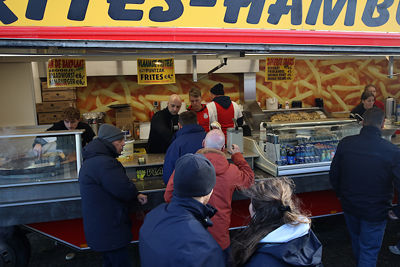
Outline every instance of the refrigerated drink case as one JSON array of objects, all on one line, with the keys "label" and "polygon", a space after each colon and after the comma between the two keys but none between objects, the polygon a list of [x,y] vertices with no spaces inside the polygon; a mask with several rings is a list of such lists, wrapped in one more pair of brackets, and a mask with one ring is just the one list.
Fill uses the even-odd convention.
[{"label": "refrigerated drink case", "polygon": [[350,135],[358,134],[362,127],[353,119],[333,119],[321,108],[299,108],[301,109],[280,110],[272,111],[264,110],[263,114],[253,115],[245,112],[245,119],[247,124],[252,123],[260,129],[259,136],[256,132],[251,138],[245,137],[245,146],[253,147],[253,151],[261,155],[255,162],[258,167],[271,174],[277,176],[329,171],[331,161],[334,156],[338,142],[344,137]]}]

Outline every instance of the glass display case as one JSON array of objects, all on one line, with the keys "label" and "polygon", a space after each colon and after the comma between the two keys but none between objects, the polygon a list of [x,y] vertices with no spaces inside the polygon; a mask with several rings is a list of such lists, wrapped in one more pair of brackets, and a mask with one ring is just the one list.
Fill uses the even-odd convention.
[{"label": "glass display case", "polygon": [[304,109],[269,110],[245,114],[246,118],[252,129],[252,137],[245,138],[245,146],[249,147],[260,155],[255,164],[261,169],[275,176],[291,175],[329,171],[331,161],[335,153],[339,141],[346,136],[358,134],[362,127],[355,119],[340,118],[333,118],[321,108],[302,108]]},{"label": "glass display case", "polygon": [[[77,179],[79,170],[81,165],[81,135],[84,130],[50,131],[46,131],[45,129],[37,127],[17,127],[13,128],[0,128],[0,187],[5,185],[46,181],[53,181],[71,179]],[[36,144],[39,144],[39,148],[34,149]]]}]

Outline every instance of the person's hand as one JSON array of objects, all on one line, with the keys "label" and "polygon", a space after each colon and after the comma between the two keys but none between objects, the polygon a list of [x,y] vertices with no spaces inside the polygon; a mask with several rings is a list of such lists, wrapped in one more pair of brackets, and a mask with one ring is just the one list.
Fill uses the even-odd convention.
[{"label": "person's hand", "polygon": [[33,151],[35,155],[39,157],[40,155],[41,157],[42,151],[42,145],[38,143],[39,144],[35,144],[34,148],[33,146]]},{"label": "person's hand", "polygon": [[143,205],[147,203],[147,195],[142,194],[138,194],[137,197],[138,200],[141,205]]},{"label": "person's hand", "polygon": [[238,145],[234,144],[232,144],[232,145],[229,149],[228,147],[228,152],[232,154],[239,153],[240,153],[240,149]]}]

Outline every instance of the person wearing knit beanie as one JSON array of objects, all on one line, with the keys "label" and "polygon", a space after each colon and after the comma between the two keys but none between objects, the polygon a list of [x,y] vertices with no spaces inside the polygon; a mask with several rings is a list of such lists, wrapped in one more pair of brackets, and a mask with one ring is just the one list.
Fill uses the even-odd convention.
[{"label": "person wearing knit beanie", "polygon": [[98,137],[111,143],[114,141],[123,139],[124,137],[124,135],[122,131],[118,128],[110,124],[102,124],[98,132]]},{"label": "person wearing knit beanie", "polygon": [[176,161],[175,169],[174,182],[174,195],[181,197],[201,197],[210,194],[215,185],[216,181],[216,175],[214,167],[211,163],[207,158],[200,154],[194,154],[188,153],[181,157]]},{"label": "person wearing knit beanie", "polygon": [[215,85],[210,89],[210,92],[216,96],[223,95],[224,95],[224,88],[223,84],[219,83]]}]

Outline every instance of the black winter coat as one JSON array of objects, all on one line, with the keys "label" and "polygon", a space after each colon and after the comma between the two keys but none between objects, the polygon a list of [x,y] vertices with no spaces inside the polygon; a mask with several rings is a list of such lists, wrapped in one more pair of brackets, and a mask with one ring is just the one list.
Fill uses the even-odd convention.
[{"label": "black winter coat", "polygon": [[173,115],[169,112],[168,107],[162,110],[155,113],[151,121],[150,131],[149,136],[147,149],[147,153],[166,153],[169,146],[173,140],[174,134],[178,129],[178,121],[179,115]]},{"label": "black winter coat", "polygon": [[330,181],[332,186],[340,200],[344,211],[366,221],[381,221],[386,220],[393,196],[393,182],[398,190],[400,189],[400,150],[397,146],[382,138],[380,129],[372,126],[364,126],[359,135],[345,137],[340,142],[331,165],[330,174]]},{"label": "black winter coat", "polygon": [[212,224],[209,219],[216,211],[210,206],[206,206],[199,202],[191,198],[181,198],[175,196],[169,204],[162,204],[147,214],[143,225],[140,230],[139,247],[142,267],[174,267],[178,266],[193,267],[214,266],[216,267],[225,266],[222,249],[206,229],[207,226]]},{"label": "black winter coat", "polygon": [[82,211],[86,241],[91,248],[96,251],[108,251],[118,249],[127,246],[132,239],[131,226],[131,221],[129,215],[129,210],[130,202],[137,199],[138,192],[135,186],[129,179],[126,174],[125,169],[120,162],[115,159],[118,155],[116,149],[110,142],[97,138],[90,143],[84,148],[83,155],[84,162],[79,174],[79,181],[82,200]]},{"label": "black winter coat", "polygon": [[322,267],[323,265],[321,261],[322,255],[322,246],[314,233],[310,230],[308,234],[285,243],[271,245],[266,243],[260,243],[257,249],[249,260],[243,267],[279,267],[302,266]]}]

